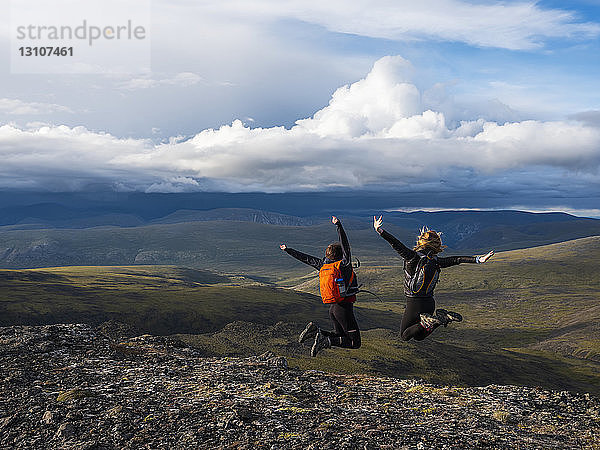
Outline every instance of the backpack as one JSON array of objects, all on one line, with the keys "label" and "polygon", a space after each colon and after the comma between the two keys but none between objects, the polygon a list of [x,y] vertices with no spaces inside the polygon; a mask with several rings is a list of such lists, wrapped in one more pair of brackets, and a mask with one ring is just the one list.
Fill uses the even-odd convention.
[{"label": "backpack", "polygon": [[418,253],[420,259],[417,264],[415,272],[411,278],[407,272],[406,274],[410,279],[408,287],[411,295],[419,297],[428,297],[432,295],[439,278],[440,266],[436,256],[431,257],[422,253]]},{"label": "backpack", "polygon": [[344,279],[340,268],[342,260],[331,263],[323,264],[319,272],[320,292],[324,304],[340,302],[344,300],[345,298],[353,296],[358,292],[356,277],[353,270],[350,278],[347,282]]}]

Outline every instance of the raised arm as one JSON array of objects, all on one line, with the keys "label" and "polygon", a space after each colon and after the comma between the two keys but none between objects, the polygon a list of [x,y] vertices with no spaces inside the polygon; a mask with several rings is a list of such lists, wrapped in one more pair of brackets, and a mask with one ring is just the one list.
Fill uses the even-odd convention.
[{"label": "raised arm", "polygon": [[392,235],[384,230],[382,227],[383,219],[381,215],[379,218],[374,217],[374,228],[379,234],[383,238],[391,245],[393,249],[397,251],[403,259],[408,260],[413,258],[417,255],[415,251],[405,246],[405,245]]},{"label": "raised arm", "polygon": [[340,220],[336,217],[332,215],[332,223],[336,225],[337,230],[340,243],[341,243],[343,255],[342,264],[346,265],[351,263],[351,254],[350,245],[346,234],[343,228]]},{"label": "raised arm", "polygon": [[477,263],[482,264],[489,260],[494,254],[493,250],[484,255],[472,256],[461,256],[443,257],[439,257],[438,260],[440,267],[444,268],[456,265],[463,263]]},{"label": "raised arm", "polygon": [[311,266],[319,271],[323,264],[322,260],[316,257],[309,255],[288,247],[284,244],[280,244],[280,248],[291,256],[306,264]]}]

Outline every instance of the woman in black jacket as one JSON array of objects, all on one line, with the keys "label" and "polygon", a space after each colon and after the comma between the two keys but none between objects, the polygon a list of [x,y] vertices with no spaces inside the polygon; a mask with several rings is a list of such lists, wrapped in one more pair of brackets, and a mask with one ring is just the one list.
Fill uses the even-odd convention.
[{"label": "woman in black jacket", "polygon": [[401,327],[402,340],[408,341],[412,338],[420,341],[426,338],[440,325],[446,326],[453,321],[462,322],[462,316],[458,313],[441,309],[435,310],[435,303],[433,292],[439,276],[440,269],[464,263],[484,263],[495,254],[493,250],[485,255],[477,256],[464,256],[442,257],[437,256],[445,247],[442,243],[439,233],[429,229],[423,228],[414,248],[410,249],[389,233],[382,228],[383,216],[378,218],[374,217],[374,228],[400,255],[404,260],[404,291],[407,301],[406,308],[402,318]]}]

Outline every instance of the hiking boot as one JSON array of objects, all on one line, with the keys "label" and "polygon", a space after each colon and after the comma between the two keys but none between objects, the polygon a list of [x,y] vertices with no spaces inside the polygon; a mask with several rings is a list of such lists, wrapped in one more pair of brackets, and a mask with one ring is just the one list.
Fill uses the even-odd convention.
[{"label": "hiking boot", "polygon": [[442,323],[436,316],[432,316],[431,314],[427,313],[421,313],[420,316],[421,321],[420,323],[423,328],[427,330],[431,330],[434,326],[439,325],[443,324]]},{"label": "hiking boot", "polygon": [[313,339],[319,330],[318,326],[312,322],[309,322],[299,336],[298,341],[300,343],[302,343],[306,341],[306,340]]},{"label": "hiking boot", "polygon": [[463,319],[459,313],[451,311],[448,311],[444,309],[436,309],[436,316],[441,323],[446,327],[449,323],[455,321],[460,323]]},{"label": "hiking boot", "polygon": [[319,329],[316,335],[311,350],[311,357],[315,357],[320,350],[328,348],[331,348],[331,341],[329,337],[322,334]]}]

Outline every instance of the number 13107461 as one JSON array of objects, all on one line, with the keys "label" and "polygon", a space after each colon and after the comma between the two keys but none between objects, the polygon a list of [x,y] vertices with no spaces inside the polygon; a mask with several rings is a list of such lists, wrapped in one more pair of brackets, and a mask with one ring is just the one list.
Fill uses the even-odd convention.
[{"label": "number 13107461", "polygon": [[20,56],[73,56],[73,47],[60,47],[44,46],[42,47],[22,47],[18,48]]}]

